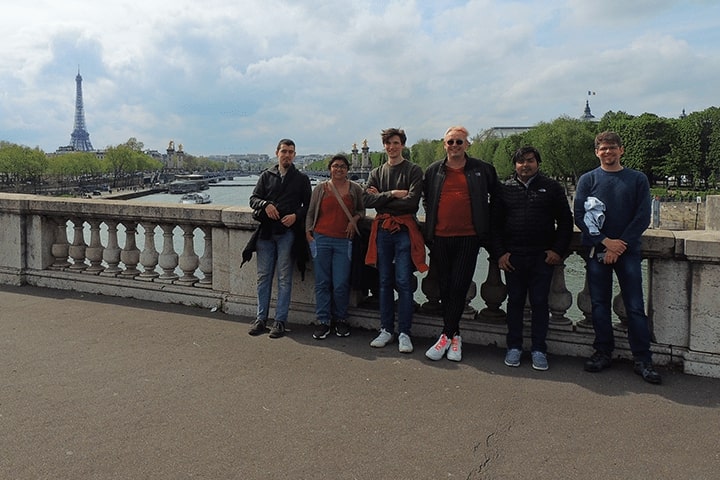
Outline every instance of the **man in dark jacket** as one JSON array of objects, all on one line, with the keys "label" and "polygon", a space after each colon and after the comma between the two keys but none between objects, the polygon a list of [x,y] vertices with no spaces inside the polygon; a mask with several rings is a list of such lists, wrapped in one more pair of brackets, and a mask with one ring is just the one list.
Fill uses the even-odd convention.
[{"label": "man in dark jacket", "polygon": [[505,365],[518,368],[522,356],[524,307],[528,293],[532,312],[531,325],[531,345],[532,367],[537,370],[548,370],[546,339],[549,321],[549,311],[548,298],[554,266],[561,264],[567,252],[573,231],[573,220],[565,190],[560,183],[545,176],[539,172],[541,157],[537,149],[528,145],[517,150],[513,157],[515,172],[512,177],[501,184],[493,208],[492,251],[500,269],[504,271],[508,294],[507,319],[507,350]]},{"label": "man in dark jacket", "polygon": [[256,318],[251,325],[249,333],[254,336],[266,333],[273,278],[276,266],[278,270],[278,290],[275,320],[270,331],[270,338],[278,338],[285,334],[292,287],[293,259],[302,248],[298,248],[297,243],[305,243],[304,251],[307,249],[304,231],[305,218],[311,195],[310,179],[292,164],[295,157],[295,143],[289,139],[281,139],[276,150],[278,164],[262,172],[249,200],[249,206],[256,211],[260,224],[246,251],[250,255],[253,248],[257,253],[257,286],[258,304]]},{"label": "man in dark jacket", "polygon": [[426,358],[437,361],[445,356],[452,361],[460,361],[462,356],[462,341],[459,330],[459,323],[466,304],[466,298],[475,270],[480,247],[488,245],[490,237],[490,202],[494,197],[497,184],[497,173],[492,165],[467,155],[469,133],[465,127],[455,125],[446,131],[443,142],[447,157],[430,165],[425,171],[423,185],[423,202],[426,218],[424,229],[425,240],[430,250],[431,266],[439,285],[444,324],[442,333],[436,343],[426,351]]}]

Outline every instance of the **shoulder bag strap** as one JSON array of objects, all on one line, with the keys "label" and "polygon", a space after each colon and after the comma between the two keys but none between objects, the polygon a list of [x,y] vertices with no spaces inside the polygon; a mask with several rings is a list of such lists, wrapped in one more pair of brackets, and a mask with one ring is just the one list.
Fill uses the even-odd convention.
[{"label": "shoulder bag strap", "polygon": [[330,179],[327,182],[330,186],[335,196],[344,212],[353,226],[357,234],[360,235],[360,232],[357,225],[347,207],[343,201],[338,191]]}]

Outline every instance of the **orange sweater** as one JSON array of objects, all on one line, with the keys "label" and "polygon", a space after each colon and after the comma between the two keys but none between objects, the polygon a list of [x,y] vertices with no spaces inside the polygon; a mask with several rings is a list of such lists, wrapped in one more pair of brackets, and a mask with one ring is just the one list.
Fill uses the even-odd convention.
[{"label": "orange sweater", "polygon": [[410,237],[411,247],[411,256],[413,263],[418,271],[422,273],[428,271],[428,267],[425,261],[426,256],[424,240],[418,225],[413,215],[410,214],[395,216],[386,213],[376,215],[375,219],[372,224],[365,261],[366,265],[376,266],[377,260],[377,245],[376,243],[378,227],[381,223],[381,227],[393,233],[399,231],[402,225],[406,226]]}]

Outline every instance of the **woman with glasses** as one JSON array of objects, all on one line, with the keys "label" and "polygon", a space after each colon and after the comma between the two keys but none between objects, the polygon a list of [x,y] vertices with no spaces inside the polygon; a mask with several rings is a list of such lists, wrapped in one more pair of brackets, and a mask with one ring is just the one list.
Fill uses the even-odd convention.
[{"label": "woman with glasses", "polygon": [[349,300],[352,251],[352,240],[358,231],[357,222],[366,213],[362,202],[363,190],[359,184],[348,179],[349,161],[344,155],[339,154],[332,157],[328,164],[330,179],[320,183],[313,189],[306,219],[306,236],[313,256],[316,303],[316,317],[319,325],[312,336],[316,339],[325,339],[330,332],[333,321],[337,336],[347,336],[351,333],[346,320]]},{"label": "woman with glasses", "polygon": [[426,216],[424,228],[425,241],[430,250],[430,276],[435,278],[439,287],[444,326],[438,341],[425,352],[430,360],[439,360],[446,355],[449,360],[460,361],[462,357],[462,341],[459,329],[459,322],[466,305],[466,296],[472,280],[480,247],[489,245],[490,235],[490,202],[495,194],[498,181],[496,171],[492,165],[467,155],[469,133],[465,127],[455,126],[449,128],[445,133],[443,142],[447,157],[430,165],[425,171],[423,185],[423,204]]}]

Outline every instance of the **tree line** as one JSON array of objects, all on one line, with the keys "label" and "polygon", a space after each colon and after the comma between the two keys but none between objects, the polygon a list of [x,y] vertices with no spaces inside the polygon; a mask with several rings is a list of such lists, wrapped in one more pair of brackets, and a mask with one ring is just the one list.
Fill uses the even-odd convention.
[{"label": "tree line", "polygon": [[[472,138],[468,154],[493,164],[501,178],[509,177],[514,169],[510,160],[514,151],[522,145],[533,145],[540,151],[543,159],[542,170],[548,175],[574,185],[580,175],[598,166],[593,145],[595,134],[605,130],[613,130],[620,134],[625,144],[624,165],[645,172],[652,185],[663,185],[667,187],[682,187],[704,191],[717,188],[720,174],[720,108],[710,107],[704,110],[675,118],[665,118],[649,113],[635,116],[622,112],[607,112],[597,123],[562,116],[550,122],[542,122],[525,132],[502,138],[478,134]],[[5,186],[43,183],[49,179],[61,183],[73,183],[85,177],[110,177],[115,186],[126,177],[137,172],[160,172],[163,168],[162,162],[143,152],[143,144],[131,137],[126,143],[105,149],[103,159],[90,152],[72,152],[60,155],[46,155],[43,151],[0,141],[0,184]],[[424,168],[445,156],[442,139],[421,139],[404,151],[404,156]],[[229,167],[225,163],[185,154],[181,168],[187,171],[219,171]],[[384,152],[370,152],[371,165],[378,166],[384,161]],[[310,170],[326,171],[326,160],[308,166]]]},{"label": "tree line", "polygon": [[[606,130],[616,131],[623,139],[625,150],[623,165],[644,172],[652,184],[707,190],[717,188],[720,175],[720,108],[711,107],[704,110],[677,118],[665,118],[649,113],[633,116],[623,112],[607,112],[598,123],[563,116],[550,122],[540,123],[526,132],[509,136],[504,138],[475,136],[467,154],[493,164],[501,178],[509,177],[513,171],[511,160],[514,150],[525,145],[534,145],[542,154],[542,170],[548,175],[575,184],[582,174],[598,166],[598,161],[594,154],[594,138],[596,134]],[[410,148],[410,159],[424,168],[434,161],[445,157],[442,140],[424,140],[419,141]]]},{"label": "tree line", "polygon": [[[6,190],[11,189],[18,191],[39,190],[39,185],[52,185],[58,187],[96,183],[100,181],[109,182],[112,187],[129,186],[137,181],[133,178],[137,173],[148,172],[161,172],[164,167],[163,162],[144,152],[144,144],[132,136],[128,141],[120,145],[107,147],[99,158],[96,152],[83,152],[75,151],[59,154],[48,155],[40,149],[17,145],[6,141],[0,141],[0,183]],[[227,167],[225,163],[185,154],[182,163],[179,167],[185,171],[221,171]]]}]

